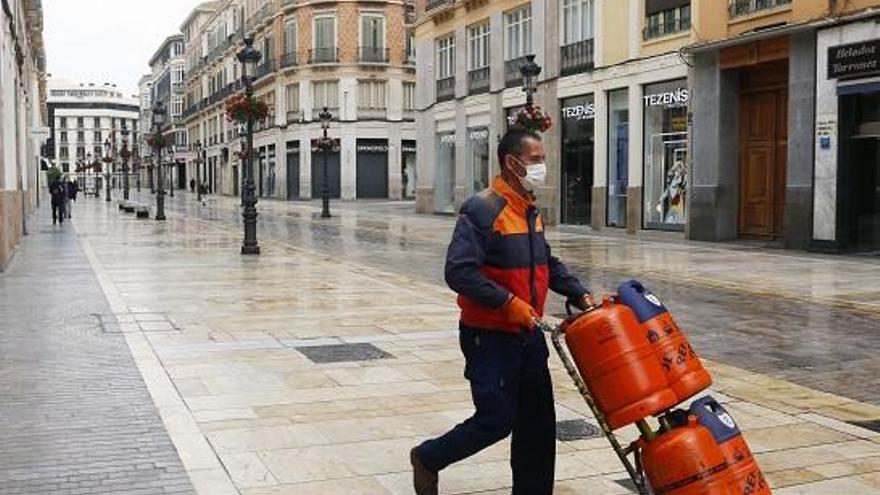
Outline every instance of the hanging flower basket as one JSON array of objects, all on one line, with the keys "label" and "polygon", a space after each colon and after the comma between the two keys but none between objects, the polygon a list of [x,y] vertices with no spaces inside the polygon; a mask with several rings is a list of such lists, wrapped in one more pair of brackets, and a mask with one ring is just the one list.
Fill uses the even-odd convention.
[{"label": "hanging flower basket", "polygon": [[159,147],[164,149],[167,143],[167,140],[164,135],[160,134],[150,134],[147,138],[147,144],[151,147]]},{"label": "hanging flower basket", "polygon": [[106,156],[102,158],[102,161],[105,163],[109,163],[107,164],[113,163],[114,159],[110,156]]},{"label": "hanging flower basket", "polygon": [[122,149],[119,154],[122,159],[127,160],[131,158],[132,154],[132,152],[127,149]]},{"label": "hanging flower basket", "polygon": [[95,173],[100,174],[102,171],[102,165],[100,162],[96,161],[92,164],[92,168]]},{"label": "hanging flower basket", "polygon": [[249,97],[241,94],[237,94],[229,98],[226,102],[225,109],[227,119],[231,122],[238,122],[243,123],[249,120],[258,121],[265,119],[269,113],[268,105],[264,102],[260,101],[253,97]]},{"label": "hanging flower basket", "polygon": [[543,112],[540,106],[531,106],[523,109],[517,114],[512,126],[530,131],[543,133],[549,130],[552,126],[552,120],[550,116]]}]

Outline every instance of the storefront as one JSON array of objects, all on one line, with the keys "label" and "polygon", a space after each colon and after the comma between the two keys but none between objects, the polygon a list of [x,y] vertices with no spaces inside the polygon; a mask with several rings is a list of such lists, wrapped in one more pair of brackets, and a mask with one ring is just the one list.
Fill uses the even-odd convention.
[{"label": "storefront", "polygon": [[815,247],[849,252],[880,253],[880,27],[872,20],[868,22],[851,23],[820,31],[817,37],[817,80],[815,154],[816,158],[813,222],[813,238]]},{"label": "storefront", "polygon": [[561,221],[566,224],[589,225],[591,221],[592,196],[593,186],[595,114],[594,98],[592,94],[564,99],[560,101],[561,115],[561,181],[560,185],[561,211]]},{"label": "storefront", "polygon": [[402,155],[401,160],[402,199],[411,199],[415,197],[416,173],[416,142],[411,140],[403,140],[401,150]]},{"label": "storefront", "polygon": [[312,198],[321,198],[323,193],[325,172],[325,167],[330,197],[334,199],[340,198],[341,192],[341,176],[340,143],[338,139],[333,139],[333,147],[328,151],[323,151],[320,145],[321,139],[313,139],[311,145],[312,154],[311,159],[312,166],[311,172]]},{"label": "storefront", "polygon": [[289,200],[300,199],[300,140],[295,140],[286,142],[286,179],[287,197]]},{"label": "storefront", "polygon": [[438,134],[437,139],[437,156],[435,172],[435,211],[439,213],[454,213],[455,167],[456,140],[454,132]]},{"label": "storefront", "polygon": [[687,154],[687,112],[689,93],[685,79],[645,85],[643,94],[644,116],[643,122],[644,128],[643,147],[644,151],[643,174],[643,197],[642,228],[679,231],[684,231],[686,212]]},{"label": "storefront", "polygon": [[489,185],[489,164],[490,160],[489,149],[489,131],[487,127],[469,128],[467,133],[468,159],[468,169],[472,178],[471,189],[471,193],[476,193],[486,189]]},{"label": "storefront", "polygon": [[379,199],[388,198],[388,141],[384,139],[358,139],[356,143],[356,197],[360,199]]},{"label": "storefront", "polygon": [[628,100],[629,90],[625,88],[608,92],[608,133],[607,206],[606,226],[626,228],[627,209],[629,145],[629,113]]}]

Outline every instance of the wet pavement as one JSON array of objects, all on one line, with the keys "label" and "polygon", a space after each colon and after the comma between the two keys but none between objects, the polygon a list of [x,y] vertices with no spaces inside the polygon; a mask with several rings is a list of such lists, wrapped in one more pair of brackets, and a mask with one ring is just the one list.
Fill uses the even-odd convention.
[{"label": "wet pavement", "polygon": [[[636,277],[662,297],[701,354],[715,361],[786,379],[805,386],[880,405],[880,264],[877,260],[764,250],[737,244],[723,245],[648,241],[550,231],[554,253],[568,263],[597,293],[608,293],[622,281]],[[413,215],[411,203],[358,202],[332,204],[337,217],[328,221],[317,219],[318,203],[286,203],[266,199],[260,203],[259,238],[270,239],[432,283],[443,280],[443,258],[454,218]],[[212,197],[204,208],[187,195],[180,195],[169,203],[169,210],[229,226],[240,221],[236,199]],[[557,297],[549,310],[561,315],[563,310]]]},{"label": "wet pavement", "polygon": [[150,396],[96,278],[69,223],[54,228],[46,215],[31,225],[32,232],[25,239],[8,270],[0,276],[0,494],[121,494],[193,494],[192,486]]},{"label": "wet pavement", "polygon": [[[333,203],[335,218],[321,221],[317,203],[260,202],[261,256],[239,256],[241,232],[237,198],[212,198],[202,207],[190,195],[178,193],[168,204],[168,221],[139,220],[91,197],[79,203],[74,227],[82,255],[65,264],[93,275],[105,306],[95,311],[116,324],[196,492],[206,495],[411,494],[408,450],[421,439],[441,433],[472,412],[455,330],[457,314],[452,293],[442,285],[443,257],[453,218],[409,214],[410,205],[390,203]],[[880,264],[867,260],[770,252],[749,247],[642,241],[553,229],[553,247],[598,291],[610,290],[623,278],[639,277],[663,296],[703,357],[715,381],[711,391],[736,417],[776,494],[867,494],[880,492],[880,432],[865,427],[879,418],[876,364],[878,304],[869,294],[877,287]],[[551,362],[559,421],[556,494],[626,494],[625,474],[602,438],[590,438],[595,422],[554,355]],[[503,442],[443,472],[440,493],[500,495],[511,491],[507,442]],[[40,343],[39,352],[49,352],[54,342],[67,342],[53,335]],[[34,360],[24,360],[18,375],[26,375]],[[626,442],[637,434],[628,427],[620,432]],[[556,298],[551,312],[563,311]],[[52,238],[32,238],[41,245]]]}]

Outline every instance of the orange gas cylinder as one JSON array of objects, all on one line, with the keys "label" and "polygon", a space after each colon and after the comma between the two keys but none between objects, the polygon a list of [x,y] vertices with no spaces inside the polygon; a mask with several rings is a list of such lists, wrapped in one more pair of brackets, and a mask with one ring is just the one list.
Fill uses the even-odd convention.
[{"label": "orange gas cylinder", "polygon": [[771,490],[736,423],[727,411],[709,395],[695,401],[690,408],[690,413],[697,418],[700,425],[708,429],[724,455],[731,471],[730,482],[733,493],[751,495],[771,495]]},{"label": "orange gas cylinder", "polygon": [[664,370],[670,387],[675,391],[679,403],[684,401],[709,387],[713,381],[684,335],[660,300],[639,282],[633,280],[621,284],[618,289],[619,302],[631,308],[641,325],[644,338],[652,344],[654,351]]},{"label": "orange gas cylinder", "polygon": [[613,303],[606,299],[600,307],[566,323],[564,330],[568,348],[582,377],[588,386],[600,410],[605,416],[610,428],[615,429],[667,410],[678,403],[676,395],[668,386],[664,372],[649,343],[644,340],[641,329],[632,310],[626,306]]},{"label": "orange gas cylinder", "polygon": [[655,495],[741,495],[740,493],[731,491],[728,465],[721,450],[714,440],[709,430],[698,424],[696,418],[691,416],[686,419],[684,423],[674,426],[648,442],[643,438],[638,441],[641,452],[644,471]]}]

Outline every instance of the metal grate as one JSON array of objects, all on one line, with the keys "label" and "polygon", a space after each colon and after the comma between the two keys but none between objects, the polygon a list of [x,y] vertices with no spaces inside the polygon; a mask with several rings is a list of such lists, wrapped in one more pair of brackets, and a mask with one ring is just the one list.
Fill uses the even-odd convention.
[{"label": "metal grate", "polygon": [[364,361],[395,358],[394,356],[371,344],[367,343],[357,343],[353,344],[324,345],[295,347],[296,350],[304,355],[314,363],[334,363]]},{"label": "metal grate", "polygon": [[556,436],[559,441],[571,441],[595,438],[599,437],[602,433],[599,428],[582,419],[577,419],[573,420],[566,420],[557,422],[556,429]]}]

